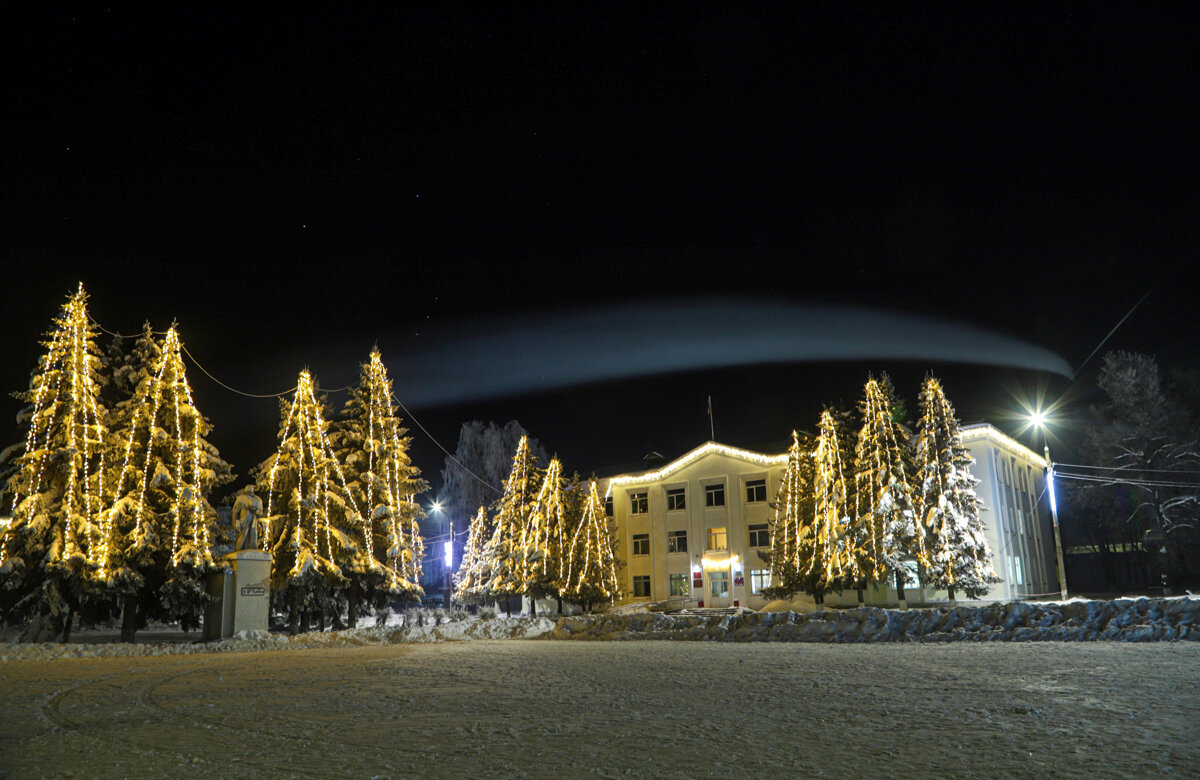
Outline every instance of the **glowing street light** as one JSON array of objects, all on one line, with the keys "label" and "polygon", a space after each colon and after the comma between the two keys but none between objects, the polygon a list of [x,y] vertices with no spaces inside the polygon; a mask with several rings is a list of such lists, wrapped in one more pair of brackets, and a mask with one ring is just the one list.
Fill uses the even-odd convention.
[{"label": "glowing street light", "polygon": [[1050,504],[1057,560],[1057,565],[1061,599],[1066,600],[1068,596],[1065,573],[1065,566],[1063,549],[1057,511],[1054,481],[1054,464],[1051,458],[1045,430],[1048,421],[1045,412],[1038,410],[1030,414],[1029,423],[1036,429],[1043,431],[1044,453],[1047,465],[1046,478],[1045,482]]}]

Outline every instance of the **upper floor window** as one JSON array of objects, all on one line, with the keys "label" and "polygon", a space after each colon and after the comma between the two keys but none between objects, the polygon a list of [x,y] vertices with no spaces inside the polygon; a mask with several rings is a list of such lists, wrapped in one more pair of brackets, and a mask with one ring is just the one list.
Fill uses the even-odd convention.
[{"label": "upper floor window", "polygon": [[685,488],[671,488],[666,491],[667,505],[668,511],[677,510],[682,510],[686,508]]},{"label": "upper floor window", "polygon": [[752,524],[748,526],[749,534],[749,546],[754,547],[765,547],[770,545],[768,524]]},{"label": "upper floor window", "polygon": [[675,531],[669,531],[667,537],[667,553],[686,553],[688,550],[686,530],[679,530]]},{"label": "upper floor window", "polygon": [[607,517],[613,517],[614,511],[614,504],[613,497],[610,495],[604,499],[604,503],[605,513]]},{"label": "upper floor window", "polygon": [[631,514],[643,514],[648,513],[648,492],[630,493],[631,503]]},{"label": "upper floor window", "polygon": [[747,503],[766,502],[766,479],[756,479],[746,481],[746,499]]},{"label": "upper floor window", "polygon": [[715,550],[727,549],[727,531],[725,527],[708,528],[708,549]]},{"label": "upper floor window", "polygon": [[650,554],[650,543],[648,534],[636,534],[632,536],[632,555],[637,556],[644,556]]},{"label": "upper floor window", "polygon": [[705,486],[705,501],[707,507],[725,506],[725,493],[724,484],[711,484]]}]

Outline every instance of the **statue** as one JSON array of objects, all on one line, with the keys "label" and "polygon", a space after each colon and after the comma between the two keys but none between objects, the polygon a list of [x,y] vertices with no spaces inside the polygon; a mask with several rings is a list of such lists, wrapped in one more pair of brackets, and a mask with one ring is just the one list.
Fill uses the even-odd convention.
[{"label": "statue", "polygon": [[258,519],[263,513],[263,506],[261,500],[254,493],[254,485],[248,485],[238,493],[232,508],[232,519],[237,532],[235,550],[255,550],[259,548],[258,533]]}]

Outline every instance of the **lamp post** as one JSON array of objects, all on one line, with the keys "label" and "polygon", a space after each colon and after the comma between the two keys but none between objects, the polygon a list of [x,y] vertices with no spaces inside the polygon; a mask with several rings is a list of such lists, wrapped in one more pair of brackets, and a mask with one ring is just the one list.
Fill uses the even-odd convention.
[{"label": "lamp post", "polygon": [[1051,459],[1045,427],[1046,415],[1039,411],[1032,414],[1030,420],[1034,427],[1043,432],[1044,453],[1046,464],[1046,488],[1049,498],[1057,562],[1058,580],[1060,588],[1060,598],[1065,601],[1068,596],[1065,571],[1065,561],[1057,510],[1054,480],[1054,464]]}]

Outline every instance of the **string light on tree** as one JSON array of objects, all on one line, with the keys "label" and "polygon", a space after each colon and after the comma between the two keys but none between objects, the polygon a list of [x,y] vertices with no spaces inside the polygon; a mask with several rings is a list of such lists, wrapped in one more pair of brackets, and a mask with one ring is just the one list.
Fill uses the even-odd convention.
[{"label": "string light on tree", "polygon": [[916,493],[916,507],[927,542],[929,565],[927,573],[929,585],[947,590],[952,603],[958,590],[975,599],[987,592],[989,585],[1000,581],[991,568],[991,555],[980,516],[981,504],[973,488],[979,482],[969,473],[973,460],[963,445],[960,425],[939,381],[931,375],[923,383],[919,401],[921,414],[916,441],[916,456],[920,488]]},{"label": "string light on tree", "polygon": [[595,603],[612,601],[620,594],[616,570],[613,539],[609,530],[604,506],[599,496],[597,482],[592,478],[579,523],[575,530],[570,543],[565,578],[564,597],[582,604],[588,609]]},{"label": "string light on tree", "polygon": [[858,438],[855,471],[857,532],[856,547],[860,553],[859,567],[869,580],[880,582],[890,572],[894,574],[898,593],[903,603],[904,559],[915,558],[923,568],[929,563],[913,506],[906,454],[908,450],[907,432],[896,418],[898,403],[889,377],[885,374],[879,379],[868,377],[862,403],[863,425]]},{"label": "string light on tree", "polygon": [[345,584],[345,578],[335,561],[340,549],[352,543],[347,529],[334,526],[332,515],[336,506],[338,517],[352,527],[361,527],[365,521],[360,506],[347,488],[346,480],[327,435],[327,425],[322,402],[317,399],[311,374],[306,370],[300,373],[297,386],[291,402],[283,402],[279,450],[269,464],[259,465],[259,479],[267,495],[267,510],[263,548],[272,553],[273,589],[287,605],[289,612],[289,631],[298,634],[303,601]]},{"label": "string light on tree", "polygon": [[69,635],[70,621],[96,571],[90,561],[98,554],[97,539],[104,510],[102,498],[102,461],[107,413],[100,401],[98,369],[103,361],[94,343],[96,334],[89,321],[86,293],[81,283],[63,306],[45,343],[47,350],[32,373],[29,390],[22,396],[29,404],[17,418],[29,424],[23,453],[15,459],[7,491],[12,497],[12,520],[0,539],[0,578],[15,607],[8,617],[37,614],[47,619],[46,640],[61,631],[64,641]]}]

